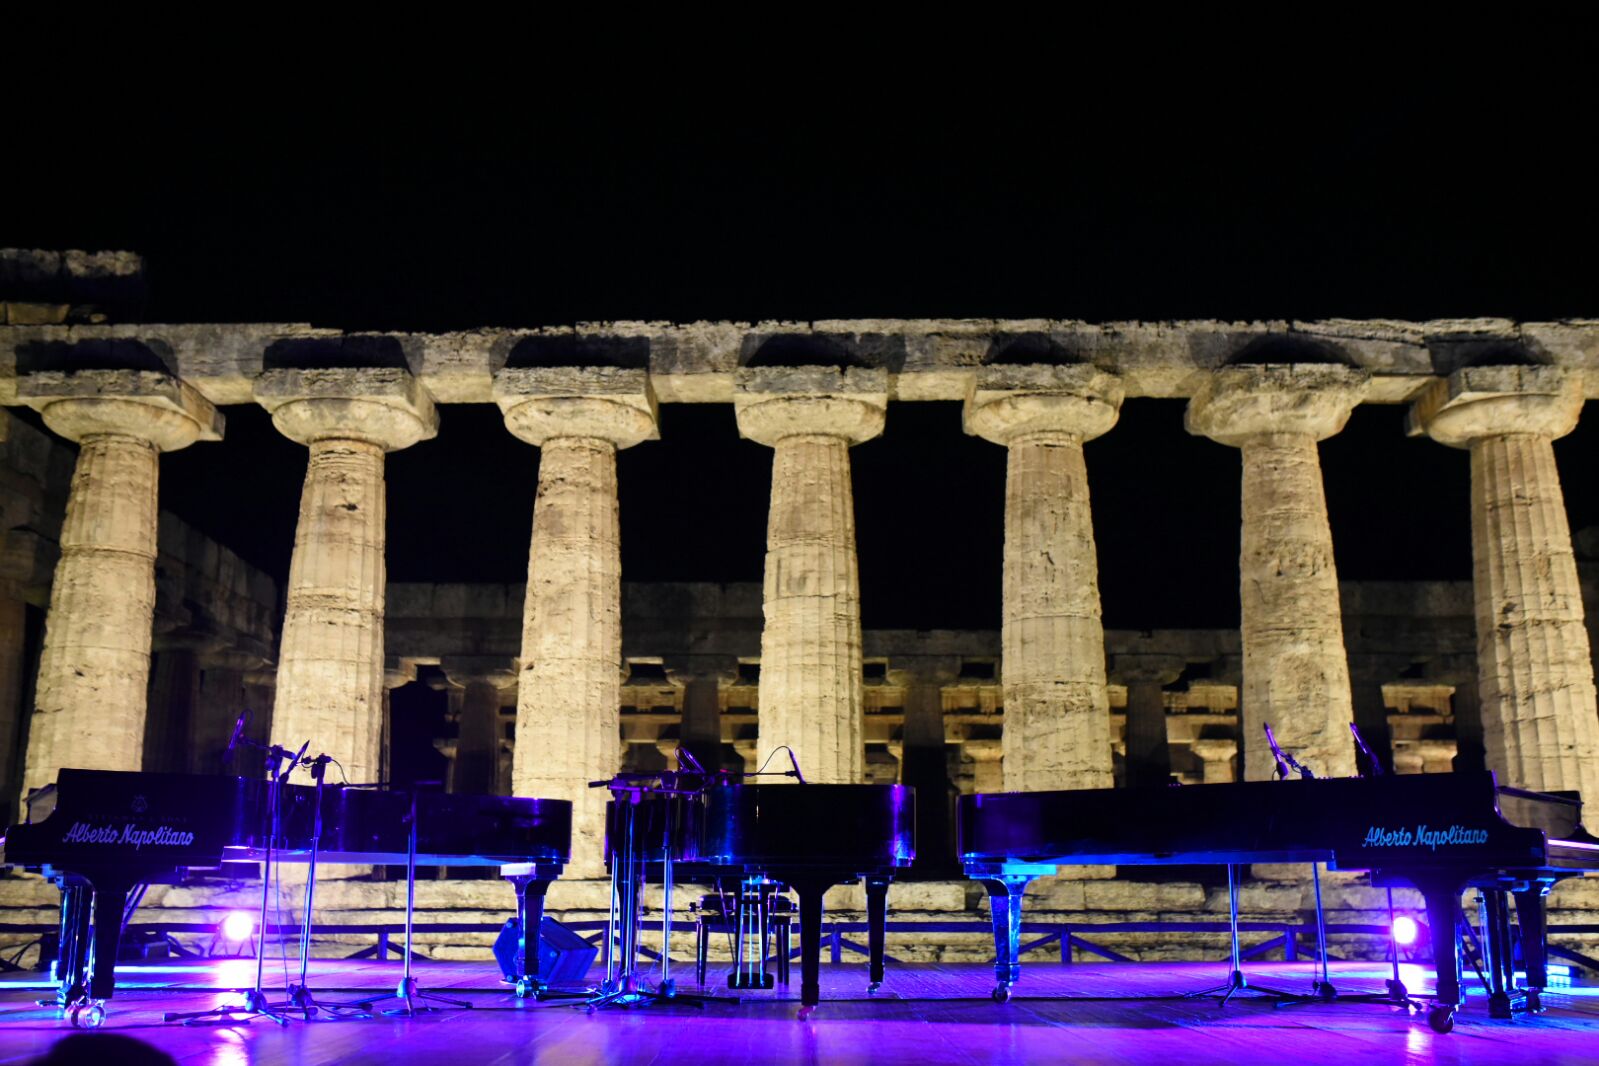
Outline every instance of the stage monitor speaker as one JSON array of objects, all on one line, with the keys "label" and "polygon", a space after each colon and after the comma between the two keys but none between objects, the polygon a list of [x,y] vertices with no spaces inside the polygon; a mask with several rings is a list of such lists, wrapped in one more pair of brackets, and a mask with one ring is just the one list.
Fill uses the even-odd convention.
[{"label": "stage monitor speaker", "polygon": [[[537,977],[547,983],[576,982],[585,979],[598,954],[598,948],[573,931],[568,929],[552,918],[545,916],[540,925],[537,949]],[[513,981],[518,977],[517,958],[521,936],[520,920],[512,916],[503,926],[493,946],[493,953],[506,980]]]}]

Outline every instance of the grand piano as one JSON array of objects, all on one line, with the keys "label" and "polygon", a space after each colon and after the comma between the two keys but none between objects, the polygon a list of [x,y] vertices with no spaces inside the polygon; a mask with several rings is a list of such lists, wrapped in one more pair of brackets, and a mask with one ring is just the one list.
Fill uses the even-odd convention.
[{"label": "grand piano", "polygon": [[[874,990],[884,978],[884,938],[887,892],[896,871],[912,864],[915,854],[914,789],[896,785],[738,783],[719,775],[675,774],[674,780],[688,795],[639,795],[634,821],[638,852],[646,861],[635,876],[660,877],[659,859],[669,844],[677,880],[710,884],[734,882],[757,874],[789,886],[799,897],[802,1013],[809,1015],[819,1001],[819,966],[824,893],[832,886],[864,880],[867,907],[870,988]],[[620,834],[615,801],[608,816],[608,850],[614,860]]]},{"label": "grand piano", "polygon": [[791,886],[799,897],[802,1013],[809,1015],[819,1001],[819,974],[823,897],[828,888],[864,879],[867,910],[870,991],[883,982],[887,890],[896,871],[913,863],[915,855],[914,789],[897,785],[817,784],[726,784],[714,785],[706,791],[697,831],[692,834],[684,858],[701,873],[729,870],[746,875],[759,874]]},{"label": "grand piano", "polygon": [[[62,769],[56,782],[29,795],[26,822],[10,827],[0,845],[0,866],[22,866],[53,879],[62,892],[58,1002],[67,1009],[83,1003],[100,1006],[114,994],[114,969],[128,894],[141,884],[176,882],[196,871],[215,870],[221,862],[261,860],[271,825],[270,783],[264,780],[225,776]],[[562,800],[420,793],[417,797],[417,865],[508,866],[521,890],[526,929],[538,930],[545,890],[570,859],[571,804]],[[308,862],[315,840],[318,863],[405,864],[409,848],[411,793],[327,786],[321,793],[321,836],[316,838],[317,788],[284,783],[281,787],[279,832],[272,856],[275,862]]]},{"label": "grand piano", "polygon": [[1509,1016],[1516,993],[1509,984],[1509,898],[1514,898],[1529,986],[1520,1005],[1536,1011],[1545,981],[1545,896],[1554,882],[1599,869],[1599,842],[1580,827],[1581,803],[1576,793],[1541,793],[1500,786],[1490,772],[1268,781],[1174,787],[988,794],[961,796],[958,813],[960,852],[967,875],[982,882],[990,895],[996,946],[996,999],[1004,1000],[1021,973],[1017,952],[1023,894],[1030,879],[1072,864],[1324,863],[1337,870],[1371,870],[1375,884],[1411,884],[1424,896],[1438,981],[1429,1023],[1446,1032],[1462,999],[1458,928],[1462,922],[1461,891],[1470,886],[1485,891],[1496,971],[1490,1008],[1499,1016]]}]

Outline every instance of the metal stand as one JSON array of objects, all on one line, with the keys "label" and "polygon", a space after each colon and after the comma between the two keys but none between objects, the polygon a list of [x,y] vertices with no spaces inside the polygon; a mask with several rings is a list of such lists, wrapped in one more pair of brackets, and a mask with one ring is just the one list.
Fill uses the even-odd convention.
[{"label": "metal stand", "polygon": [[164,1022],[182,1021],[185,1025],[230,1025],[259,1016],[268,1018],[281,1026],[287,1026],[290,1019],[284,1010],[297,1011],[307,1018],[315,1008],[304,1008],[291,1004],[270,1004],[264,992],[264,949],[274,869],[273,858],[281,832],[281,786],[293,770],[305,748],[292,758],[286,770],[280,768],[290,753],[278,744],[266,748],[266,765],[269,771],[268,804],[270,809],[269,828],[262,863],[262,887],[255,942],[256,972],[254,987],[246,992],[244,1005],[219,1007],[197,1012],[168,1012],[163,1015]]},{"label": "metal stand", "polygon": [[1219,1006],[1224,1008],[1233,996],[1242,992],[1247,992],[1283,1001],[1304,1000],[1305,996],[1250,985],[1241,968],[1241,958],[1239,942],[1238,891],[1237,866],[1230,863],[1226,865],[1228,880],[1230,951],[1231,971],[1227,982],[1219,985],[1185,994],[1185,998],[1198,998],[1221,994]]},{"label": "metal stand", "polygon": [[701,1007],[710,1002],[738,1003],[737,998],[679,993],[670,974],[671,907],[675,806],[669,799],[663,803],[666,812],[662,851],[662,864],[664,888],[660,982],[652,989],[637,961],[642,893],[647,861],[637,831],[638,808],[646,794],[666,797],[698,795],[698,791],[677,788],[676,774],[660,774],[658,786],[645,783],[653,778],[627,773],[607,782],[593,782],[590,786],[610,788],[621,825],[622,848],[613,850],[611,911],[608,925],[606,980],[585,1003],[588,1011],[620,1007],[639,1007],[665,1003]]},{"label": "metal stand", "polygon": [[[398,1000],[401,1006],[381,1012],[387,1015],[413,1017],[419,1013],[447,1008],[471,1009],[472,1003],[448,998],[419,988],[412,973],[414,911],[418,828],[417,790],[413,787],[408,818],[407,887],[405,946],[402,977],[393,995],[364,1000],[341,1006],[356,1007],[369,1014],[376,1004],[390,1000]],[[417,1000],[427,1000],[430,1004],[419,1004]],[[436,1008],[432,1003],[443,1004]]]}]

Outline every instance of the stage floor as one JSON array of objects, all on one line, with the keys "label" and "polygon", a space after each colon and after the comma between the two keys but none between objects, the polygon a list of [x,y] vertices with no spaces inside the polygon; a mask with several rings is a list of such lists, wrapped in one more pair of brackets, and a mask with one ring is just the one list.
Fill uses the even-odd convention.
[{"label": "stage floor", "polygon": [[[1448,1036],[1433,1033],[1422,1017],[1383,1006],[1319,1003],[1280,1009],[1257,997],[1238,996],[1224,1010],[1212,999],[1175,998],[1225,979],[1225,965],[1204,963],[1032,965],[1008,1004],[991,1002],[992,968],[980,965],[891,965],[883,989],[868,996],[863,964],[823,965],[823,1003],[812,1019],[797,1021],[798,971],[790,987],[742,994],[741,1003],[603,1011],[591,1015],[564,1002],[518,1001],[485,963],[427,962],[416,965],[420,985],[472,1002],[474,1009],[441,1011],[409,1018],[296,1022],[283,1029],[265,1019],[220,1028],[162,1024],[165,1011],[204,1009],[239,997],[208,990],[252,983],[253,960],[119,967],[119,989],[101,1033],[122,1034],[154,1044],[184,1064],[432,1063],[449,1066],[477,1063],[714,1063],[935,1064],[1082,1062],[1272,1064],[1317,1062],[1550,1064],[1599,1062],[1599,986],[1547,995],[1548,1013],[1511,1022],[1489,1020],[1479,987]],[[0,1063],[27,1062],[73,1031],[55,1010],[36,1007],[23,974],[0,979]],[[311,983],[326,1001],[394,990],[400,964],[317,960]],[[1293,991],[1309,988],[1312,964],[1261,963],[1247,969],[1252,982]],[[1381,991],[1388,968],[1371,963],[1337,963],[1332,978],[1340,992]],[[281,999],[285,967],[269,958],[268,979]],[[1406,966],[1403,977],[1413,990],[1425,988],[1425,969]],[[709,991],[726,996],[725,969],[713,969]],[[680,991],[694,992],[691,966],[676,969]]]}]

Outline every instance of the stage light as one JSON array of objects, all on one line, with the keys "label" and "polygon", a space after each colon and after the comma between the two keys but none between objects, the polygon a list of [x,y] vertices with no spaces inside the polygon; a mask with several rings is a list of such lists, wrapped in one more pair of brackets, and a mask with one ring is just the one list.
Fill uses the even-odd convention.
[{"label": "stage light", "polygon": [[250,939],[254,932],[255,926],[255,919],[253,915],[247,912],[235,911],[229,913],[219,925],[219,931],[223,940],[229,942],[242,942]]},{"label": "stage light", "polygon": [[1394,919],[1392,926],[1392,933],[1394,941],[1401,946],[1409,946],[1416,941],[1419,931],[1418,923],[1410,916],[1400,916]]}]

